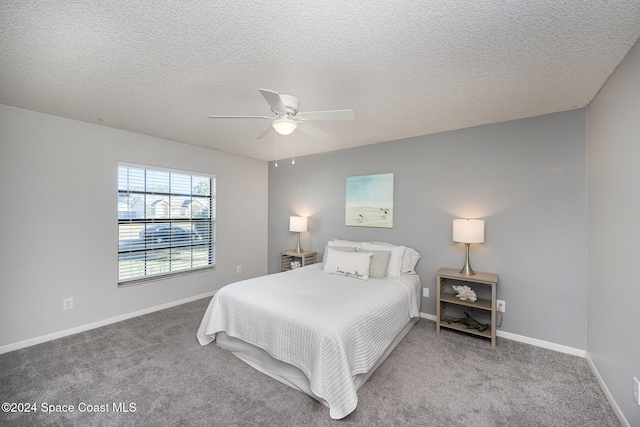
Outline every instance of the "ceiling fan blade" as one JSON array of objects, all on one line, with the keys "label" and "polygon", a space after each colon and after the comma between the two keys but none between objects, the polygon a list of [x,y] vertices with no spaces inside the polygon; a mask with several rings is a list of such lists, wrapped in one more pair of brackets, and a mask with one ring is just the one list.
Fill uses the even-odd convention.
[{"label": "ceiling fan blade", "polygon": [[272,119],[272,117],[264,116],[232,116],[214,115],[210,115],[209,118],[220,119]]},{"label": "ceiling fan blade", "polygon": [[285,113],[287,112],[286,108],[281,99],[279,94],[273,91],[265,89],[259,89],[260,92],[269,104],[274,112]]},{"label": "ceiling fan blade", "polygon": [[297,114],[296,117],[305,120],[353,120],[355,116],[354,112],[351,110],[333,110],[329,111],[322,111],[302,112]]},{"label": "ceiling fan blade", "polygon": [[268,128],[267,128],[261,133],[256,137],[257,140],[262,139],[266,136],[271,132],[272,128],[270,125]]},{"label": "ceiling fan blade", "polygon": [[297,129],[319,140],[323,140],[329,137],[330,135],[324,132],[319,129],[304,122],[298,122]]}]

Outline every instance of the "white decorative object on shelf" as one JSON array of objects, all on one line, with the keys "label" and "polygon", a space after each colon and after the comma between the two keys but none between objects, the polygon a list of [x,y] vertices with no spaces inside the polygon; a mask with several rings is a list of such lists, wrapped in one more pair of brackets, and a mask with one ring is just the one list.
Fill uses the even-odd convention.
[{"label": "white decorative object on shelf", "polygon": [[454,285],[453,288],[457,293],[456,298],[462,301],[476,302],[478,298],[474,290],[467,285],[459,286]]},{"label": "white decorative object on shelf", "polygon": [[301,262],[299,261],[292,261],[291,264],[291,269],[295,269],[301,267]]}]

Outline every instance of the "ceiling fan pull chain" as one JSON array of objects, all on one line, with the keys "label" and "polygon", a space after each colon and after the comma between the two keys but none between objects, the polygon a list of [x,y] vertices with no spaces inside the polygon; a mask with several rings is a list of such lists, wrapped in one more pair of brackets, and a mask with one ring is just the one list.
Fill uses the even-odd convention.
[{"label": "ceiling fan pull chain", "polygon": [[276,149],[276,153],[275,166],[277,169],[278,165],[278,134],[276,131],[276,143],[275,145]]},{"label": "ceiling fan pull chain", "polygon": [[292,159],[292,165],[295,165],[295,134],[296,133],[292,134],[292,152],[293,150]]}]

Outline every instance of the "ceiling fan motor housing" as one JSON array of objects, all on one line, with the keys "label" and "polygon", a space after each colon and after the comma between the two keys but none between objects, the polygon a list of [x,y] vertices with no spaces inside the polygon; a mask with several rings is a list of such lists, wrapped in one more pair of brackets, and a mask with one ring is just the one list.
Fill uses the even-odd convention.
[{"label": "ceiling fan motor housing", "polygon": [[279,94],[280,98],[281,98],[282,102],[286,108],[288,114],[295,116],[297,114],[299,106],[299,101],[297,97],[290,95],[283,94]]}]

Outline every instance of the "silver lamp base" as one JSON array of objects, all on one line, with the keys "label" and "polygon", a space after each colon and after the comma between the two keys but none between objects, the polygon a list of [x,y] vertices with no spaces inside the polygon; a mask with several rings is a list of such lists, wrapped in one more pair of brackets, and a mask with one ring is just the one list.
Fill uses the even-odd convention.
[{"label": "silver lamp base", "polygon": [[304,251],[301,249],[300,242],[300,232],[298,232],[297,235],[297,246],[295,250],[294,249],[294,253],[301,253]]},{"label": "silver lamp base", "polygon": [[460,274],[467,275],[475,275],[474,271],[471,267],[469,259],[469,249],[470,245],[469,243],[465,243],[466,251],[466,258],[464,267],[459,271]]}]

